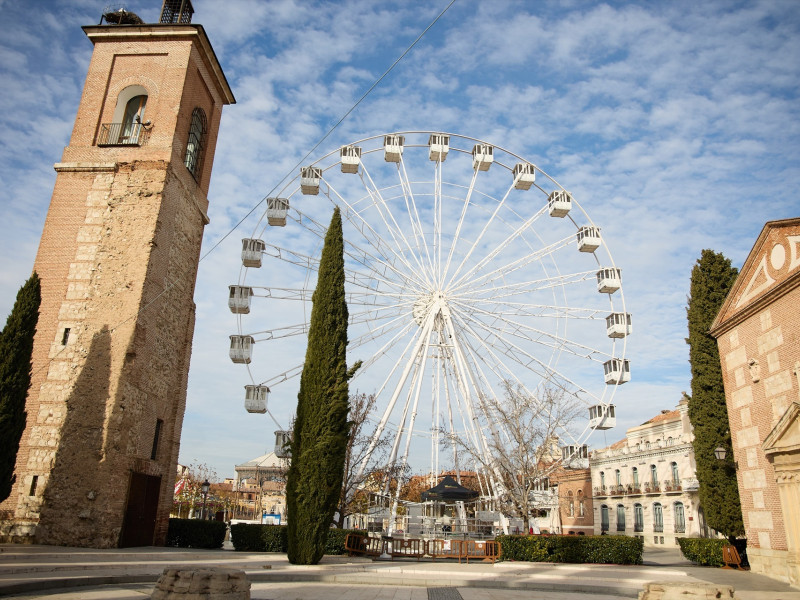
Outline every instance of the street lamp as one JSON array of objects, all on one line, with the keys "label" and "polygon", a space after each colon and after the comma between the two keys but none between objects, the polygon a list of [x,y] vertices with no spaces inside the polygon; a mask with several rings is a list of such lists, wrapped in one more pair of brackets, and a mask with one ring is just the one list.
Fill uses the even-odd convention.
[{"label": "street lamp", "polygon": [[207,479],[202,483],[201,488],[203,495],[203,504],[201,514],[201,518],[205,520],[205,514],[207,495],[210,488],[210,484]]},{"label": "street lamp", "polygon": [[738,462],[732,461],[726,461],[727,453],[726,449],[721,446],[715,447],[714,454],[718,461],[724,461],[728,463],[733,465],[738,470]]}]

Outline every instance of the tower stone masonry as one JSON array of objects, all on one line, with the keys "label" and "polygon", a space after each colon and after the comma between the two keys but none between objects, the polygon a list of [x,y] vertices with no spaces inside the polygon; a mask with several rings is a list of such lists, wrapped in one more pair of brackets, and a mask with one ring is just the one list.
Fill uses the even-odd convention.
[{"label": "tower stone masonry", "polygon": [[195,313],[193,298],[203,231],[208,221],[208,191],[222,107],[236,102],[205,32],[199,24],[90,25],[82,28],[95,47],[70,141],[56,167],[56,181],[34,268],[42,280],[42,301],[33,354],[33,378],[26,405],[27,421],[17,458],[15,486],[10,497],[0,505],[0,540],[94,547],[162,545],[166,535],[185,404]]}]

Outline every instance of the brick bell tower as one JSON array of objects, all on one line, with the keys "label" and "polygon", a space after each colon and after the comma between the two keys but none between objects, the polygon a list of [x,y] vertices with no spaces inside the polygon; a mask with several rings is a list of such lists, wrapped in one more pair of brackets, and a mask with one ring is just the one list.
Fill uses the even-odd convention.
[{"label": "brick bell tower", "polygon": [[56,167],[56,181],[34,268],[41,277],[42,301],[33,354],[33,378],[26,405],[27,421],[17,457],[15,488],[0,508],[0,540],[103,548],[164,544],[171,504],[186,396],[195,313],[193,298],[203,230],[207,223],[208,191],[222,107],[236,102],[202,25],[191,24],[191,0],[164,0],[159,24],[144,24],[135,14],[121,10],[103,15],[99,25],[82,28],[95,47],[70,141]]}]

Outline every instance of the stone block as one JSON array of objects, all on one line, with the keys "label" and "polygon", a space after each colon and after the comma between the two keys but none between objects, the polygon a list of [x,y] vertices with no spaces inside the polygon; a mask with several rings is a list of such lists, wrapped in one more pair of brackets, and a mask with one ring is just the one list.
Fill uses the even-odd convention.
[{"label": "stone block", "polygon": [[734,587],[728,585],[699,582],[648,582],[645,586],[643,591],[639,593],[639,600],[736,600]]},{"label": "stone block", "polygon": [[186,569],[166,568],[159,579],[151,596],[151,600],[250,600],[250,583],[247,579],[244,571],[221,567],[210,567],[198,569]]}]

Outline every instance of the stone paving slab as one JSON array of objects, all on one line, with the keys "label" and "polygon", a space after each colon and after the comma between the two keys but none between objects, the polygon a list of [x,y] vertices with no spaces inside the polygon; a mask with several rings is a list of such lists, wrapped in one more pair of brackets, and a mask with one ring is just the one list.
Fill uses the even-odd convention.
[{"label": "stone paving slab", "polygon": [[148,598],[158,577],[166,566],[198,567],[213,565],[242,568],[253,585],[253,600],[294,600],[307,598],[341,600],[427,600],[429,588],[455,588],[464,600],[570,599],[595,600],[637,596],[647,581],[703,581],[734,585],[738,600],[800,600],[800,591],[776,580],[746,572],[697,567],[685,560],[677,550],[646,552],[644,566],[554,564],[513,562],[459,564],[455,561],[373,561],[369,559],[325,556],[319,566],[291,566],[283,553],[238,553],[228,550],[194,550],[151,548],[100,550],[30,546],[0,545],[0,595],[19,594],[19,598],[87,599],[102,598],[125,600]]}]

